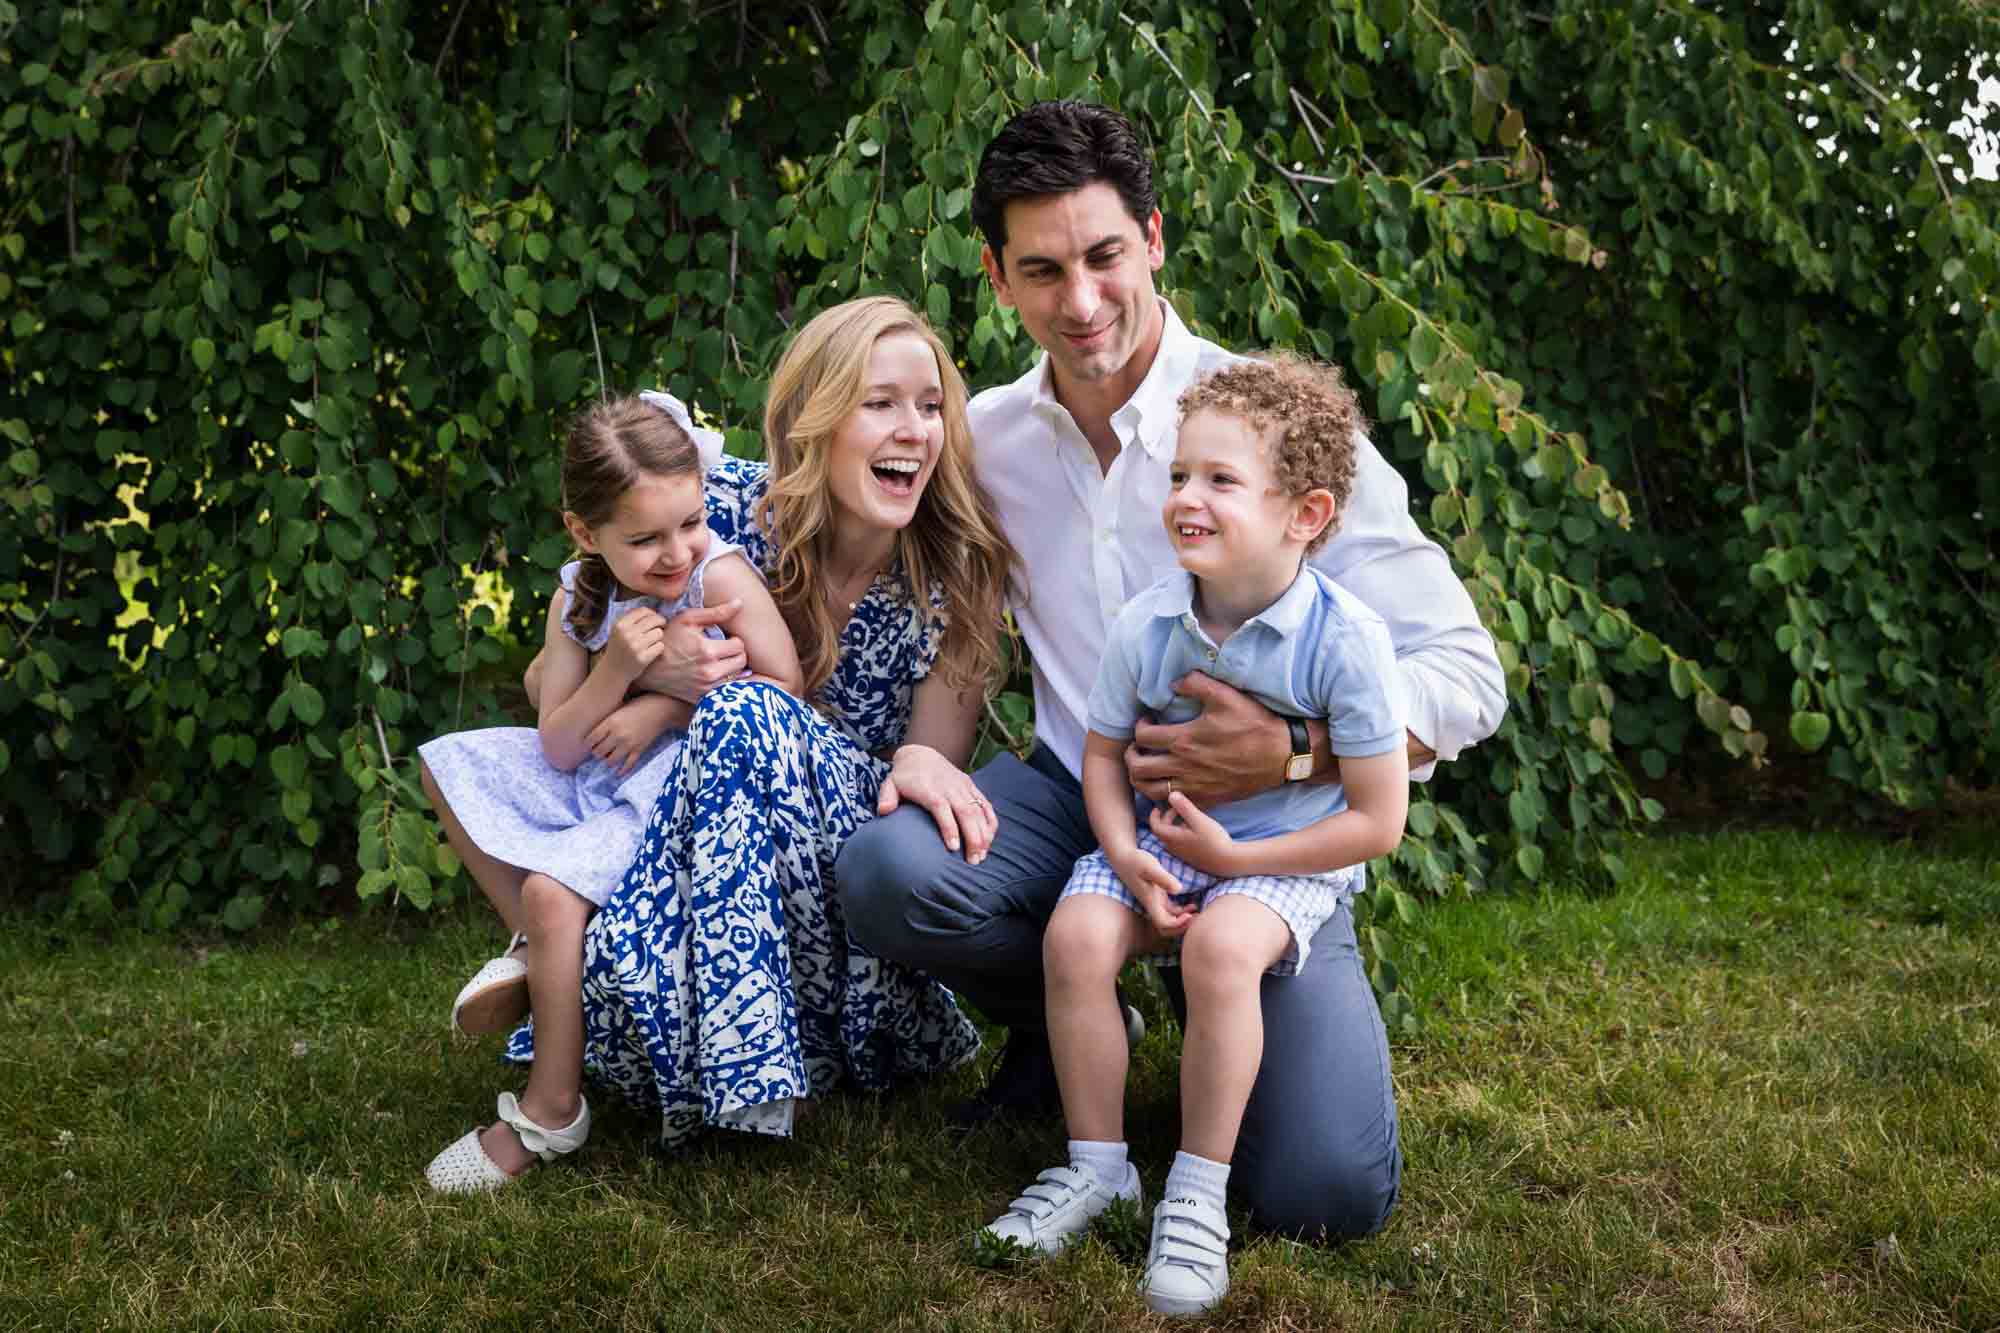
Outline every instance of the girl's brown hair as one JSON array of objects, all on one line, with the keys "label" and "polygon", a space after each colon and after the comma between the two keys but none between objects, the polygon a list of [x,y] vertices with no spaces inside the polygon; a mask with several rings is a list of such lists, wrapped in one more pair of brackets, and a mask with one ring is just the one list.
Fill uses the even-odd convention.
[{"label": "girl's brown hair", "polygon": [[[869,357],[881,337],[908,334],[924,339],[936,358],[943,395],[944,440],[937,463],[913,520],[895,536],[895,550],[911,597],[944,632],[936,667],[954,690],[984,689],[1000,668],[999,631],[1004,595],[1014,556],[974,478],[964,384],[942,340],[920,315],[898,298],[879,296],[852,300],[818,314],[792,338],[770,378],[763,431],[772,472],[768,508],[760,517],[778,548],[772,594],[795,639],[808,696],[829,678],[838,659],[840,630],[820,593],[832,519],[828,444],[864,397]],[[928,589],[935,583],[943,590],[943,610],[930,607]]]},{"label": "girl's brown hair", "polygon": [[[579,414],[572,423],[564,448],[561,471],[562,507],[594,529],[611,520],[620,497],[643,475],[674,477],[703,472],[696,443],[665,413],[633,395],[606,401]],[[608,606],[615,580],[601,555],[578,552],[581,562],[566,619],[578,636],[587,640],[597,629]]]}]

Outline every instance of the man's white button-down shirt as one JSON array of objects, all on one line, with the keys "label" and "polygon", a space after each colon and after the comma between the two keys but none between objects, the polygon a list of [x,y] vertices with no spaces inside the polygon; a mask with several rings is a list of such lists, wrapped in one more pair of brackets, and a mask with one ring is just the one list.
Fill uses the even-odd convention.
[{"label": "man's white button-down shirt", "polygon": [[[1126,602],[1178,566],[1162,517],[1177,440],[1177,397],[1198,376],[1242,358],[1190,333],[1171,305],[1162,300],[1165,328],[1156,358],[1142,384],[1111,419],[1121,450],[1105,473],[1088,441],[1056,398],[1047,356],[1015,382],[982,392],[969,405],[978,474],[1021,561],[1012,608],[1033,659],[1037,735],[1073,774],[1080,773],[1087,703],[1111,626]],[[1422,535],[1410,515],[1407,484],[1366,438],[1357,438],[1357,474],[1349,506],[1312,563],[1373,609],[1387,623],[1404,681],[1408,728],[1445,761],[1497,729],[1505,708],[1505,680],[1490,638],[1443,551]]]}]

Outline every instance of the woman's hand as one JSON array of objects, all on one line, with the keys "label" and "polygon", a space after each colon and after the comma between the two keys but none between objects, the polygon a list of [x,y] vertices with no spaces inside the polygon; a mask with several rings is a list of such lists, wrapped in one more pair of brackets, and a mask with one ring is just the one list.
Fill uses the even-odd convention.
[{"label": "woman's hand", "polygon": [[1238,876],[1233,864],[1237,845],[1227,830],[1176,788],[1167,794],[1166,807],[1156,806],[1149,815],[1149,827],[1168,852],[1185,863],[1212,875],[1229,878]]},{"label": "woman's hand", "polygon": [[613,626],[605,647],[602,669],[610,671],[629,686],[665,649],[664,633],[668,622],[654,610],[640,607],[629,610],[620,616]]},{"label": "woman's hand", "polygon": [[679,698],[693,705],[712,687],[738,677],[748,664],[745,644],[741,638],[710,639],[702,632],[710,625],[726,625],[742,608],[742,601],[733,599],[714,605],[683,610],[668,623],[662,638],[663,649],[636,680],[642,689]]},{"label": "woman's hand", "polygon": [[968,775],[930,746],[906,743],[895,751],[890,775],[881,784],[876,813],[886,816],[906,800],[927,809],[937,823],[944,845],[953,851],[962,850],[968,864],[979,864],[985,857],[997,832],[998,818],[990,802]]}]

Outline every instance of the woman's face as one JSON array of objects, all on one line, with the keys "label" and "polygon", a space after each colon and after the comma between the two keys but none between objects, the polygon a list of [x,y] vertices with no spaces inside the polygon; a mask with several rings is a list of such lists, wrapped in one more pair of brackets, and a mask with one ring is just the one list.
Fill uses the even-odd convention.
[{"label": "woman's face", "polygon": [[936,465],[944,441],[944,398],[937,361],[926,339],[908,332],[886,334],[877,340],[869,356],[862,399],[835,431],[829,445],[829,487],[834,504],[847,517],[874,528],[899,531],[911,522]]}]

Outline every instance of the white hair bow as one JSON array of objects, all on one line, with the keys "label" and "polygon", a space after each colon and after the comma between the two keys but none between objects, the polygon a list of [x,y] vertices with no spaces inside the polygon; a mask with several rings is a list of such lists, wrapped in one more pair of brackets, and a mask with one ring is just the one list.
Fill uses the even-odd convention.
[{"label": "white hair bow", "polygon": [[696,426],[686,406],[673,393],[657,390],[642,390],[638,396],[645,402],[663,412],[695,443],[703,470],[713,468],[724,456],[724,436],[719,432]]}]

